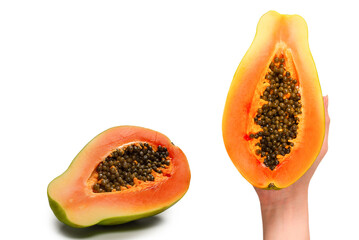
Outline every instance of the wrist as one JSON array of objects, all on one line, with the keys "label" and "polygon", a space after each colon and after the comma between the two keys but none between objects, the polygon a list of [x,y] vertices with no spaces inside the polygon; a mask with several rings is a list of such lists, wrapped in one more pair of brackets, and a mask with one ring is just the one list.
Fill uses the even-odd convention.
[{"label": "wrist", "polygon": [[[263,225],[263,235],[265,240],[277,239],[275,240],[284,239],[309,239],[309,229],[308,206],[308,191],[289,192],[285,191],[283,193],[271,194],[273,197],[261,196],[260,200]],[[283,191],[284,189],[276,191]]]},{"label": "wrist", "polygon": [[280,209],[291,208],[300,206],[304,203],[307,203],[308,199],[308,188],[303,188],[299,189],[293,188],[285,188],[287,189],[275,190],[265,190],[267,191],[260,193],[262,194],[258,194],[261,207],[261,209],[276,209],[276,208]]}]

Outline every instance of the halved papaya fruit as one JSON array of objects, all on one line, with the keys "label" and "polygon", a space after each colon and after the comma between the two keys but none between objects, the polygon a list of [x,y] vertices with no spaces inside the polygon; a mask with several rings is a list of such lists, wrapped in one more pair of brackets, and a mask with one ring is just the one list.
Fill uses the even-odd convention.
[{"label": "halved papaya fruit", "polygon": [[64,223],[73,227],[87,227],[93,225],[110,225],[119,224],[154,215],[165,210],[182,198],[188,189],[190,181],[190,171],[186,155],[164,135],[160,133],[146,128],[131,126],[121,126],[108,129],[97,136],[86,145],[75,158],[67,170],[61,175],[53,180],[48,186],[47,192],[50,206],[57,218]]},{"label": "halved papaya fruit", "polygon": [[262,16],[258,24],[255,37],[250,47],[237,68],[227,96],[223,117],[222,128],[224,143],[228,154],[234,164],[239,171],[250,183],[256,187],[268,189],[278,189],[288,187],[301,177],[310,167],[315,160],[320,151],[324,137],[325,130],[324,107],[318,75],[309,47],[307,25],[304,19],[297,15],[284,15],[271,11]]}]

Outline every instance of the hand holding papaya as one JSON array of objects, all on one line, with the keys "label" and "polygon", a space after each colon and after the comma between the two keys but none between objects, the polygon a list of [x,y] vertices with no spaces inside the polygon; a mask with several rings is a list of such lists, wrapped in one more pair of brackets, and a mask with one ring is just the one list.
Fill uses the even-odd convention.
[{"label": "hand holding papaya", "polygon": [[328,138],[330,119],[328,112],[328,96],[324,96],[325,118],[325,136],[321,150],[315,161],[311,167],[297,182],[286,188],[279,190],[266,190],[254,187],[257,193],[260,201],[263,226],[263,235],[265,240],[276,239],[309,239],[308,196],[308,189],[310,181],[319,164],[326,154],[328,150]]}]

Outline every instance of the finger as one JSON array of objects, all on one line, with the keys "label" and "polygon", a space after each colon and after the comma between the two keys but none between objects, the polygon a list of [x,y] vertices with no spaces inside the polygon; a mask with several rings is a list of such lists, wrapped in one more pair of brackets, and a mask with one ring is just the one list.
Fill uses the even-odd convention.
[{"label": "finger", "polygon": [[319,158],[322,159],[326,154],[328,150],[328,139],[329,131],[330,119],[328,111],[329,100],[328,99],[328,95],[324,97],[323,96],[325,111],[325,135],[321,151],[319,155]]},{"label": "finger", "polygon": [[325,111],[325,134],[327,139],[328,137],[329,127],[330,123],[330,119],[328,111],[328,107],[329,103],[328,95],[324,97],[323,96]]}]

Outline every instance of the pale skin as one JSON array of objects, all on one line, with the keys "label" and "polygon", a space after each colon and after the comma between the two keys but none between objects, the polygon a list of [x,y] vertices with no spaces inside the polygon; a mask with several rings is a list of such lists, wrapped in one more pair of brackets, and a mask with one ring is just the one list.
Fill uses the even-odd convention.
[{"label": "pale skin", "polygon": [[328,113],[328,96],[323,97],[325,110],[325,138],[320,152],[317,158],[311,167],[297,182],[286,188],[279,190],[267,190],[255,188],[260,201],[263,229],[263,239],[266,240],[297,240],[306,240],[310,239],[309,228],[308,205],[308,189],[310,181],[319,164],[328,151],[328,137],[330,121]]}]

